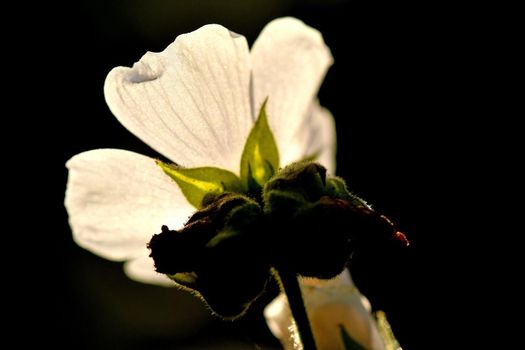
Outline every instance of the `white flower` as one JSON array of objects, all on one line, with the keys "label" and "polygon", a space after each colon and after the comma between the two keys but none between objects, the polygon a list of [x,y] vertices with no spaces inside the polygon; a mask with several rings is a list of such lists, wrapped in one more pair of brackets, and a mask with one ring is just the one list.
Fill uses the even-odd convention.
[{"label": "white flower", "polygon": [[[229,170],[238,175],[243,147],[262,103],[268,97],[266,112],[279,150],[281,167],[318,152],[317,160],[333,174],[335,169],[335,129],[332,115],[316,101],[317,91],[333,59],[319,32],[293,17],[273,20],[266,26],[250,51],[245,38],[219,25],[207,25],[191,33],[180,36],[161,53],[147,53],[132,68],[116,67],[107,76],[104,89],[106,100],[112,112],[123,125],[148,145],[172,161],[184,167],[213,166]],[[172,285],[171,281],[163,275],[156,273],[146,245],[152,235],[159,232],[162,225],[178,230],[195,210],[188,202],[175,182],[150,158],[128,151],[113,149],[99,149],[78,154],[68,161],[69,177],[65,201],[74,238],[77,244],[107,259],[125,261],[125,270],[129,277],[145,283]]]},{"label": "white flower", "polygon": [[[370,350],[384,350],[385,348],[379,334],[376,322],[371,315],[369,302],[356,288],[347,270],[344,270],[342,274],[331,280],[303,279],[301,283],[302,291],[318,350],[346,350],[341,335],[340,326],[344,327],[347,333],[360,344]],[[290,350],[297,349],[297,336],[294,331],[290,309],[285,295],[281,294],[266,307],[264,313],[270,329],[275,336],[280,339],[285,349]]]}]

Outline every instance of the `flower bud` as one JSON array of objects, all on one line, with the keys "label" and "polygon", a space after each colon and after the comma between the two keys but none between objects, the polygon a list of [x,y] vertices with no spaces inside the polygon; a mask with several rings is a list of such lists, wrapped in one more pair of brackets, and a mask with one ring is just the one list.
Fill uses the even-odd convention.
[{"label": "flower bud", "polygon": [[273,266],[304,276],[325,279],[333,278],[342,272],[354,250],[362,244],[376,240],[391,239],[397,232],[390,221],[370,208],[364,201],[347,190],[344,180],[337,177],[327,177],[325,168],[318,164],[310,162],[292,163],[266,183],[263,195],[265,212],[272,224],[272,229],[268,234],[273,236],[272,241],[279,241],[279,245],[271,250]]},{"label": "flower bud", "polygon": [[180,231],[170,230],[164,225],[161,233],[153,236],[148,246],[151,251],[150,255],[154,260],[157,272],[163,273],[179,284],[200,294],[205,301],[214,312],[223,317],[233,318],[242,314],[263,290],[269,275],[269,267],[265,259],[258,253],[259,239],[263,224],[262,210],[258,204],[249,198],[238,194],[226,193],[221,195],[205,198],[205,207],[194,214]]}]

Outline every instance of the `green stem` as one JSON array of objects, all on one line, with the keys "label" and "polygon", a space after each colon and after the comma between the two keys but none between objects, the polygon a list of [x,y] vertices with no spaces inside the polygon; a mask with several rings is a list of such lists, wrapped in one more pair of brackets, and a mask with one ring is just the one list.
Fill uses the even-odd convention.
[{"label": "green stem", "polygon": [[303,345],[303,350],[317,350],[316,345],[306,310],[304,301],[298,280],[297,275],[282,270],[274,269],[274,273],[280,283],[281,290],[286,294],[293,317],[295,321],[300,338]]}]

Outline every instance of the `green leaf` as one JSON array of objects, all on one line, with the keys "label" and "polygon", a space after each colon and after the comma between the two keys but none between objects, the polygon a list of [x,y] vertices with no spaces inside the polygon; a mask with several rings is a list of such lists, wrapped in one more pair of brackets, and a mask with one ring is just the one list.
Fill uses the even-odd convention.
[{"label": "green leaf", "polygon": [[240,172],[243,185],[246,190],[252,190],[263,187],[266,182],[279,169],[279,155],[277,146],[272,132],[269,126],[265,109],[268,98],[262,105],[257,119],[247,139],[242,155]]},{"label": "green leaf", "polygon": [[229,171],[223,169],[212,167],[184,168],[174,165],[167,164],[160,161],[156,161],[157,165],[178,184],[188,202],[198,209],[202,207],[202,201],[207,194],[219,194],[225,192],[241,192],[242,186],[240,179],[236,175]]},{"label": "green leaf", "polygon": [[341,334],[345,348],[347,350],[367,350],[367,349],[354,340],[347,332],[343,326],[344,325],[339,325]]},{"label": "green leaf", "polygon": [[377,311],[375,314],[377,322],[378,328],[379,333],[383,341],[385,346],[385,350],[402,350],[402,349],[395,337],[393,333],[390,325],[386,317],[386,314],[382,311]]}]

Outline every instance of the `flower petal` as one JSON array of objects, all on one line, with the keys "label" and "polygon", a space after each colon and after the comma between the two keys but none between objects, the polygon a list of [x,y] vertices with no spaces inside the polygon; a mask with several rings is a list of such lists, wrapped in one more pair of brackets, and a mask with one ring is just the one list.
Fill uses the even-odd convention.
[{"label": "flower petal", "polygon": [[112,149],[101,149],[86,152],[76,155],[67,162],[69,173],[65,202],[74,239],[78,245],[108,259],[119,260],[134,258],[140,256],[147,256],[149,252],[146,246],[153,234],[160,232],[162,225],[167,225],[172,229],[178,229],[184,224],[194,209],[186,200],[178,187],[151,158],[127,151]]},{"label": "flower petal", "polygon": [[306,146],[302,158],[316,155],[315,161],[327,168],[329,174],[335,175],[336,167],[336,130],[334,118],[328,110],[315,101],[311,106],[310,112],[308,117],[305,121],[305,125],[302,129],[304,130],[302,143]]},{"label": "flower petal", "polygon": [[153,259],[147,256],[144,256],[139,258],[126,262],[124,266],[124,270],[127,276],[132,279],[138,282],[168,287],[172,287],[176,286],[174,282],[168,278],[165,274],[161,274],[155,271]]},{"label": "flower petal", "polygon": [[293,327],[291,327],[292,317],[287,298],[285,294],[281,293],[269,304],[264,308],[264,314],[268,327],[274,336],[282,342],[285,349],[294,349],[294,340]]},{"label": "flower petal", "polygon": [[324,42],[320,32],[307,26],[299,20],[292,18],[282,18],[270,22],[263,30],[253,46],[251,54],[253,65],[253,82],[254,108],[259,108],[267,96],[268,98],[267,113],[270,126],[275,136],[279,149],[281,160],[281,166],[300,160],[303,155],[304,145],[297,136],[309,111],[310,106],[315,97],[328,68],[333,62],[330,51]]},{"label": "flower petal", "polygon": [[[303,295],[314,335],[319,350],[328,349],[345,349],[339,328],[342,324],[350,336],[368,349],[373,350],[384,350],[384,346],[379,336],[376,324],[367,308],[368,301],[361,295],[352,281],[346,269],[341,275],[331,280],[304,279],[301,281]],[[294,329],[292,325],[292,318],[285,295],[282,294],[268,305],[264,312],[270,329],[274,335],[280,339],[286,349],[295,349],[294,344],[295,336],[289,332]]]},{"label": "flower petal", "polygon": [[231,32],[219,25],[207,25],[191,33],[178,36],[175,41],[160,53],[146,53],[132,68],[122,67],[114,68],[107,76],[104,89],[106,100],[112,112],[122,124],[143,141],[162,154],[180,165],[188,167],[213,166],[227,169],[239,174],[239,162],[245,141],[253,122],[250,101],[250,74],[251,66],[248,46],[244,37]]}]

